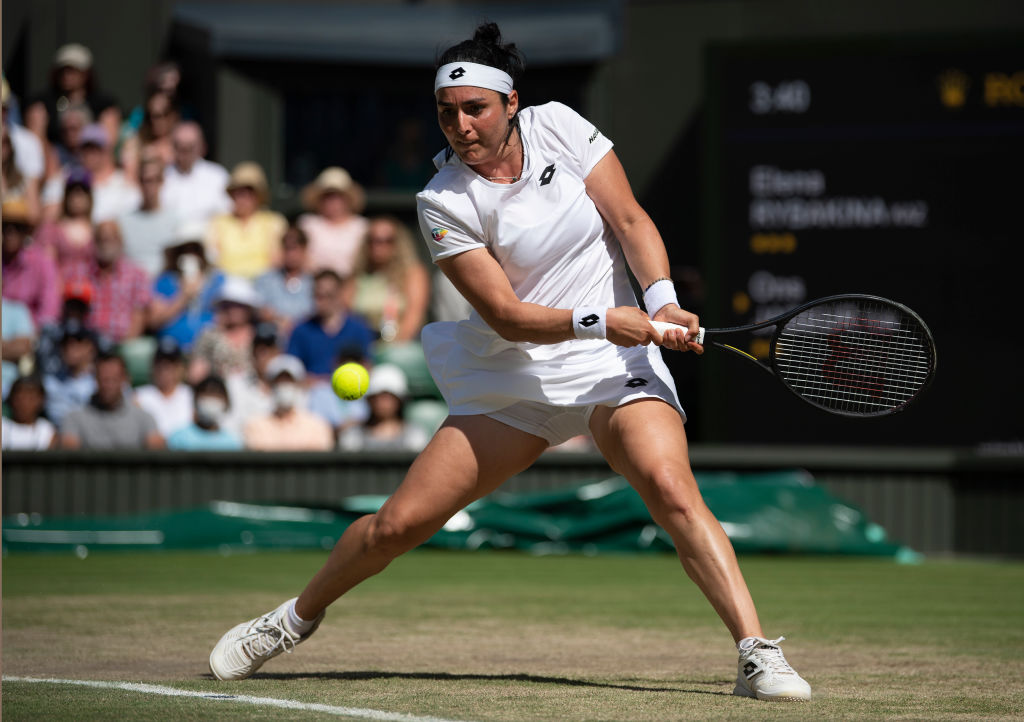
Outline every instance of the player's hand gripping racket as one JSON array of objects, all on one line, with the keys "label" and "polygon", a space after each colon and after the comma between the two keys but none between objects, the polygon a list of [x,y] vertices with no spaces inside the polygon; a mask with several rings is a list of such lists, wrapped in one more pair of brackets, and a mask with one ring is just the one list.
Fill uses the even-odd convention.
[{"label": "player's hand gripping racket", "polygon": [[[690,340],[728,350],[750,360],[782,381],[786,387],[804,401],[831,413],[855,417],[881,416],[901,411],[927,388],[935,373],[937,357],[933,336],[923,320],[907,306],[880,297],[858,294],[828,296],[800,306],[774,318],[750,325],[719,329],[701,329],[697,337]],[[768,357],[763,361],[731,345],[718,341],[717,337],[749,332],[771,326],[776,326],[770,342]],[[651,321],[660,332],[682,325]]]}]

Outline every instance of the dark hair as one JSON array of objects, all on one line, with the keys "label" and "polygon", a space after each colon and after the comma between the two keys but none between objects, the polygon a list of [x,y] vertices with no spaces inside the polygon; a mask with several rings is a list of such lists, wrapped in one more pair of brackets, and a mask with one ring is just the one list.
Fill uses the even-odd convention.
[{"label": "dark hair", "polygon": [[94,204],[94,198],[91,179],[90,175],[85,170],[77,169],[71,172],[65,183],[65,187],[61,205],[63,217],[69,215],[69,202],[70,191],[77,188],[83,190],[87,195],[89,199],[90,215]]},{"label": "dark hair", "polygon": [[[461,42],[447,49],[437,61],[435,70],[446,64],[463,61],[476,63],[496,68],[505,72],[511,76],[514,85],[518,84],[525,67],[523,55],[514,43],[503,43],[500,29],[496,23],[490,22],[479,25],[476,29],[472,38]],[[506,102],[508,96],[503,96]]]},{"label": "dark hair", "polygon": [[44,399],[46,395],[45,388],[41,377],[36,372],[25,376],[21,376],[12,383],[8,391],[7,399],[10,400],[15,393],[28,389],[34,389],[40,393]]},{"label": "dark hair", "polygon": [[165,271],[172,273],[180,273],[178,266],[178,261],[182,255],[191,254],[197,255],[200,260],[200,268],[203,272],[209,267],[209,263],[206,257],[204,243],[199,240],[189,240],[179,242],[175,245],[169,246],[164,248]]},{"label": "dark hair", "polygon": [[282,242],[285,236],[289,235],[293,236],[295,240],[301,247],[306,248],[308,247],[308,236],[302,228],[295,224],[290,224],[286,229],[282,235]]},{"label": "dark hair", "polygon": [[[447,49],[437,61],[435,71],[445,64],[457,62],[470,62],[489,66],[504,71],[512,78],[513,86],[517,86],[525,68],[525,62],[522,54],[514,43],[503,43],[500,29],[496,23],[488,22],[477,27],[472,38],[461,42]],[[518,110],[511,120],[505,142],[509,140],[513,131],[519,128]],[[508,94],[498,92],[503,105],[507,107],[509,100]]]},{"label": "dark hair", "polygon": [[314,282],[319,282],[325,279],[328,279],[334,282],[339,287],[343,285],[344,281],[340,274],[333,270],[328,268],[322,268],[315,273],[313,277]]},{"label": "dark hair", "polygon": [[101,351],[96,358],[94,364],[94,366],[97,370],[100,364],[113,362],[118,364],[121,368],[122,372],[127,373],[127,363],[123,357],[117,353],[112,351]]},{"label": "dark hair", "polygon": [[211,374],[198,381],[193,390],[194,395],[197,399],[202,394],[218,394],[229,400],[230,398],[226,385],[222,378],[216,375]]}]

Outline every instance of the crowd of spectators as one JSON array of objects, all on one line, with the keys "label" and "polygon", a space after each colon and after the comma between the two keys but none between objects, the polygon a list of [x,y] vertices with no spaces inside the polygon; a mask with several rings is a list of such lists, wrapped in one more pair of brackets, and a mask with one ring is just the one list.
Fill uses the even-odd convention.
[{"label": "crowd of spectators", "polygon": [[[229,169],[209,158],[201,118],[180,101],[181,74],[173,62],[162,62],[146,73],[144,102],[125,110],[97,84],[88,47],[70,43],[56,52],[50,86],[34,96],[3,81],[3,286],[3,449],[128,449],[235,450],[419,449],[431,430],[404,418],[412,398],[407,371],[391,363],[374,364],[383,347],[415,347],[427,317],[464,318],[470,310],[451,285],[427,273],[410,229],[394,216],[364,216],[367,196],[344,168],[328,166],[310,180],[301,195],[303,210],[288,217],[271,208],[271,188],[261,165],[247,160]],[[351,359],[371,368],[370,393],[359,401],[343,402],[330,391],[330,371]]]}]

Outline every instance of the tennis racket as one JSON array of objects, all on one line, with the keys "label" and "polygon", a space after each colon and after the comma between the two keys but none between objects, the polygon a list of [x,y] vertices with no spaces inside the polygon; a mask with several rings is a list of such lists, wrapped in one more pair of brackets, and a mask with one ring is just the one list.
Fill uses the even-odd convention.
[{"label": "tennis racket", "polygon": [[[920,316],[906,306],[881,297],[859,294],[843,294],[812,301],[773,318],[750,325],[718,329],[701,329],[694,341],[730,351],[753,362],[777,378],[800,399],[827,412],[850,417],[876,417],[902,411],[928,387],[935,374],[937,358],[932,334]],[[719,337],[750,332],[775,325],[766,357],[763,361],[733,345],[719,341]],[[660,333],[671,328],[686,328],[675,324],[651,321]]]}]

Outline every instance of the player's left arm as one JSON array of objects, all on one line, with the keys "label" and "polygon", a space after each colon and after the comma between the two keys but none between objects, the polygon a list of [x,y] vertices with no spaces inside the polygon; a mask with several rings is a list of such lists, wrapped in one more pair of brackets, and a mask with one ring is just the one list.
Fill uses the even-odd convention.
[{"label": "player's left arm", "polygon": [[[594,167],[584,180],[587,192],[602,216],[613,230],[623,249],[627,261],[641,288],[645,289],[658,279],[669,278],[669,262],[664,243],[656,226],[635,198],[624,170],[614,151],[609,151]],[[672,322],[689,328],[691,336],[695,336],[700,325],[697,316],[671,303],[658,311],[654,320]],[[672,330],[665,333],[663,346],[679,350],[704,351],[699,344],[683,341],[682,332]]]}]

